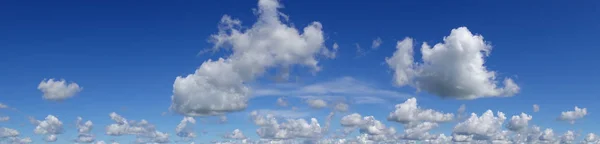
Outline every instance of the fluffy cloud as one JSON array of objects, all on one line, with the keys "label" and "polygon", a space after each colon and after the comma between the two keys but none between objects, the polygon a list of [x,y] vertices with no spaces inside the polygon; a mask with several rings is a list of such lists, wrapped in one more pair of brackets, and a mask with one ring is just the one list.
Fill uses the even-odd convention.
[{"label": "fluffy cloud", "polygon": [[77,139],[75,139],[75,142],[84,143],[90,143],[96,140],[94,136],[90,134],[91,129],[92,131],[93,123],[90,121],[83,122],[83,120],[81,117],[77,117],[76,124],[77,130],[78,128],[78,134],[79,132]]},{"label": "fluffy cloud", "polygon": [[309,123],[303,119],[287,119],[285,122],[279,123],[277,119],[271,114],[261,115],[254,111],[250,114],[255,124],[260,127],[256,131],[258,135],[262,138],[267,139],[283,139],[306,138],[318,138],[322,136],[323,131],[316,118],[311,118]]},{"label": "fluffy cloud", "polygon": [[464,121],[459,123],[454,127],[453,132],[455,141],[461,141],[465,139],[484,140],[493,140],[493,137],[497,135],[503,131],[501,131],[503,123],[506,119],[505,115],[501,112],[497,112],[497,118],[490,109],[488,110],[479,117],[474,113],[471,114],[471,117]]},{"label": "fluffy cloud", "polygon": [[463,104],[458,108],[457,113],[457,119],[461,120],[463,117],[465,113],[466,109],[466,105],[464,104]]},{"label": "fluffy cloud", "polygon": [[36,134],[43,135],[47,135],[46,136],[44,140],[48,142],[53,142],[57,140],[57,135],[63,133],[63,123],[56,117],[52,115],[48,115],[43,121],[36,120],[32,120],[33,124],[37,125],[33,132]]},{"label": "fluffy cloud", "polygon": [[377,120],[372,116],[361,117],[361,115],[357,113],[354,113],[349,115],[342,117],[340,123],[344,128],[344,134],[348,134],[358,128],[360,133],[365,134],[363,137],[365,140],[374,141],[383,141],[395,139],[396,130],[392,127],[386,127],[381,121]]},{"label": "fluffy cloud", "polygon": [[53,100],[63,100],[72,97],[84,89],[81,87],[76,83],[71,83],[67,84],[67,83],[64,79],[62,80],[47,79],[49,80],[44,79],[38,86],[38,90],[39,90],[43,93],[43,97],[44,99]]},{"label": "fluffy cloud", "polygon": [[340,112],[344,112],[348,111],[349,106],[347,105],[349,104],[343,103],[337,103],[334,108],[335,110]]},{"label": "fluffy cloud", "polygon": [[192,117],[184,117],[181,121],[177,126],[175,130],[177,135],[177,136],[185,138],[192,138],[196,137],[196,135],[193,130],[192,124],[195,124],[196,122],[196,120]]},{"label": "fluffy cloud", "polygon": [[453,119],[454,115],[450,113],[444,113],[440,112],[430,109],[422,109],[417,106],[417,98],[411,98],[402,103],[395,106],[396,109],[388,115],[388,120],[398,122],[403,124],[407,124],[415,122],[447,122]]},{"label": "fluffy cloud", "polygon": [[0,127],[0,138],[4,138],[13,137],[19,136],[20,133],[17,130],[8,128]]},{"label": "fluffy cloud", "polygon": [[283,98],[279,97],[281,98],[278,98],[276,102],[278,106],[285,107],[289,106],[288,105],[288,102]]},{"label": "fluffy cloud", "polygon": [[518,116],[513,116],[510,120],[506,126],[509,130],[517,132],[522,130],[528,127],[528,125],[529,121],[533,118],[532,117],[531,115],[524,114],[526,113],[522,113]]},{"label": "fluffy cloud", "polygon": [[438,127],[438,125],[437,123],[429,122],[422,122],[424,123],[420,123],[413,126],[407,127],[404,130],[404,134],[400,136],[404,139],[413,140],[423,140],[430,139],[431,137],[429,133],[430,130],[434,128]]},{"label": "fluffy cloud", "polygon": [[558,120],[565,121],[567,121],[571,123],[572,124],[574,124],[577,119],[580,119],[587,115],[587,110],[586,108],[582,108],[576,107],[575,106],[574,111],[570,111],[562,112],[560,116],[559,115]]},{"label": "fluffy cloud", "polygon": [[246,137],[242,132],[241,130],[237,129],[236,129],[230,133],[225,135],[224,138],[233,139],[246,139]]},{"label": "fluffy cloud", "polygon": [[318,109],[323,108],[327,106],[327,102],[323,101],[325,100],[319,99],[310,99],[306,101],[308,105],[312,108],[314,108]]},{"label": "fluffy cloud", "polygon": [[376,49],[380,47],[383,42],[381,38],[379,37],[375,39],[374,39],[371,46],[372,49]]},{"label": "fluffy cloud", "polygon": [[260,0],[257,8],[258,21],[249,28],[242,28],[241,22],[226,15],[221,19],[218,33],[211,36],[211,41],[215,44],[214,50],[229,48],[233,53],[225,58],[205,61],[193,74],[177,77],[173,85],[173,92],[171,109],[178,113],[188,116],[220,115],[224,113],[243,110],[247,107],[247,103],[250,93],[250,88],[244,84],[262,75],[268,68],[277,67],[289,67],[293,65],[303,65],[316,71],[320,70],[316,56],[321,54],[327,48],[323,45],[324,41],[322,26],[319,22],[314,22],[303,29],[302,33],[297,29],[281,22],[280,18],[282,14],[277,10],[283,6],[276,0]]},{"label": "fluffy cloud", "polygon": [[533,112],[538,112],[540,109],[539,105],[535,104],[533,106]]},{"label": "fluffy cloud", "polygon": [[572,144],[575,140],[576,136],[574,132],[569,130],[570,131],[565,132],[561,137],[561,139],[560,143],[563,144]]},{"label": "fluffy cloud", "polygon": [[596,144],[600,143],[600,140],[597,135],[593,133],[588,133],[590,134],[587,134],[585,138],[584,138],[582,143],[587,144]]},{"label": "fluffy cloud", "polygon": [[484,58],[488,56],[491,51],[491,46],[484,41],[482,35],[473,35],[465,26],[452,30],[449,36],[445,37],[443,43],[439,43],[431,47],[425,43],[422,45],[421,50],[423,63],[415,63],[413,56],[413,39],[407,38],[397,43],[397,50],[392,57],[386,59],[388,66],[395,71],[394,76],[396,85],[401,86],[409,85],[415,87],[418,91],[423,90],[442,97],[447,97],[459,99],[474,99],[484,97],[511,96],[519,92],[520,88],[509,78],[504,79],[503,83],[503,87],[498,87],[495,72],[487,70],[484,65],[485,61]]},{"label": "fluffy cloud", "polygon": [[154,125],[150,124],[147,120],[142,120],[138,122],[134,121],[128,121],[123,117],[113,112],[109,114],[110,118],[116,123],[111,124],[106,127],[106,134],[112,136],[130,135],[134,135],[137,137],[136,142],[139,143],[169,143],[169,135],[156,130]]}]

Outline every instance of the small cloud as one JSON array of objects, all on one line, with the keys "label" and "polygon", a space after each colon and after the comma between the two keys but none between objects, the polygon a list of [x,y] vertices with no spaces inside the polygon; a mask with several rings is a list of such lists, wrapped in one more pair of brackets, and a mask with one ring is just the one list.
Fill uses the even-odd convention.
[{"label": "small cloud", "polygon": [[377,37],[377,38],[373,40],[371,48],[374,49],[378,49],[381,45],[383,42],[381,38],[379,37]]},{"label": "small cloud", "polygon": [[537,112],[541,109],[540,108],[538,104],[534,104],[533,107],[533,112]]},{"label": "small cloud", "polygon": [[49,100],[63,100],[72,97],[78,93],[84,89],[78,85],[79,84],[73,82],[71,83],[67,83],[64,79],[60,80],[48,79],[44,79],[38,86],[38,90],[40,90],[43,94],[43,98]]}]

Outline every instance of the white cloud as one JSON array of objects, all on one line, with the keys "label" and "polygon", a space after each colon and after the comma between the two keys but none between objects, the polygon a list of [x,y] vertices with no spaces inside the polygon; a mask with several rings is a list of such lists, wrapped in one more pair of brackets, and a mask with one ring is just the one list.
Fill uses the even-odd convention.
[{"label": "white cloud", "polygon": [[376,49],[380,47],[383,42],[381,38],[379,37],[377,37],[377,38],[373,40],[371,47],[372,49]]},{"label": "white cloud", "polygon": [[169,143],[169,136],[167,133],[163,133],[155,129],[154,125],[143,119],[139,122],[135,121],[128,121],[123,117],[113,112],[108,114],[115,123],[110,125],[106,126],[106,135],[115,136],[128,135],[132,135],[136,136],[136,142],[143,143]]},{"label": "white cloud", "polygon": [[57,140],[57,135],[63,133],[63,123],[56,117],[52,115],[48,115],[45,119],[46,120],[41,121],[37,120],[33,121],[36,126],[33,133],[41,135],[46,135],[45,141],[52,142]]},{"label": "white cloud", "polygon": [[246,137],[242,132],[241,130],[237,129],[236,129],[230,133],[225,135],[224,138],[233,139],[246,139]]},{"label": "white cloud", "polygon": [[0,109],[10,108],[8,106],[2,103],[0,103]]},{"label": "white cloud", "polygon": [[0,138],[4,138],[13,137],[19,136],[20,133],[17,130],[8,128],[0,127]]},{"label": "white cloud", "polygon": [[267,139],[283,139],[306,138],[318,138],[322,136],[323,131],[321,127],[316,118],[311,118],[309,123],[304,119],[288,119],[280,124],[276,118],[269,114],[265,115],[260,115],[254,110],[251,114],[255,124],[260,127],[256,130],[258,135],[262,138]]},{"label": "white cloud", "polygon": [[341,125],[347,127],[354,127],[359,126],[363,124],[362,117],[361,115],[357,113],[352,113],[354,114],[347,115],[343,117],[342,118],[340,122]]},{"label": "white cloud", "polygon": [[584,138],[582,143],[585,144],[596,144],[600,143],[600,140],[596,134],[592,133],[588,133],[585,138]]},{"label": "white cloud", "polygon": [[570,111],[562,112],[558,119],[559,120],[563,121],[567,121],[571,123],[572,124],[574,124],[577,119],[580,119],[587,115],[587,109],[585,108],[580,108],[576,106],[574,109],[574,111]]},{"label": "white cloud", "polygon": [[75,142],[86,143],[90,143],[96,140],[94,136],[90,134],[91,129],[92,131],[93,123],[90,121],[83,122],[83,120],[81,117],[77,117],[76,124],[76,126],[78,130],[78,135],[76,140],[75,138]]},{"label": "white cloud", "polygon": [[262,75],[268,68],[279,67],[288,67],[294,65],[302,65],[316,71],[321,70],[315,56],[320,55],[325,48],[322,26],[319,22],[314,22],[303,29],[302,33],[297,29],[281,22],[279,8],[284,7],[276,0],[260,0],[257,8],[258,21],[249,28],[241,28],[241,22],[226,15],[221,19],[218,33],[211,36],[211,41],[215,44],[214,50],[229,48],[233,53],[225,58],[205,61],[193,74],[177,77],[173,85],[173,92],[171,109],[178,113],[188,116],[221,115],[228,112],[244,110],[247,106],[248,97],[250,93],[250,88],[244,84]]},{"label": "white cloud", "polygon": [[535,104],[533,106],[533,112],[538,112],[540,109],[539,105]]},{"label": "white cloud", "polygon": [[193,127],[192,125],[196,123],[196,120],[192,117],[184,117],[181,121],[177,126],[175,130],[177,136],[185,138],[192,138],[196,137],[196,134],[194,132]]},{"label": "white cloud", "polygon": [[336,111],[340,112],[344,112],[348,111],[349,107],[348,104],[344,103],[337,103],[334,108]]},{"label": "white cloud", "polygon": [[461,120],[463,117],[465,113],[466,109],[466,105],[464,104],[462,104],[457,111],[457,119]]},{"label": "white cloud", "polygon": [[353,100],[355,104],[382,104],[387,102],[387,101],[381,98],[377,97],[354,97]]},{"label": "white cloud", "polygon": [[438,127],[438,124],[433,122],[423,122],[413,126],[407,127],[404,129],[404,133],[405,134],[401,135],[403,139],[414,140],[423,140],[430,139],[431,137],[429,133],[430,130]]},{"label": "white cloud", "polygon": [[39,85],[38,86],[38,90],[39,90],[43,93],[43,97],[44,99],[53,100],[63,100],[72,97],[84,89],[78,85],[79,84],[73,82],[68,84],[67,83],[64,79],[60,80],[49,79],[45,80],[41,81]]},{"label": "white cloud", "polygon": [[265,109],[261,109],[253,111],[250,113],[256,113],[260,115],[268,115],[266,114],[273,115],[274,117],[285,118],[304,118],[310,116],[310,113],[306,112],[297,111],[291,110],[283,110]]},{"label": "white cloud", "polygon": [[440,112],[430,109],[422,109],[417,106],[417,98],[411,98],[402,103],[395,106],[396,109],[388,115],[388,120],[398,122],[403,124],[407,124],[417,122],[447,122],[452,120],[454,116],[452,113],[444,113]]},{"label": "white cloud", "polygon": [[465,26],[452,30],[449,36],[445,37],[443,43],[439,43],[431,47],[424,42],[421,49],[423,63],[415,63],[413,56],[413,41],[410,37],[398,42],[397,50],[392,57],[386,59],[387,64],[395,71],[394,76],[396,85],[401,86],[410,85],[420,91],[422,90],[443,97],[447,97],[459,99],[473,99],[485,97],[511,96],[519,92],[520,88],[509,78],[504,79],[503,87],[498,87],[495,72],[487,70],[484,65],[485,61],[484,58],[488,56],[491,51],[491,46],[484,41],[482,35],[473,35]]},{"label": "white cloud", "polygon": [[349,134],[357,128],[359,129],[360,133],[367,134],[363,136],[365,140],[374,141],[381,141],[395,139],[396,130],[392,127],[386,127],[381,121],[377,120],[372,116],[366,116],[362,118],[360,114],[354,113],[349,115],[342,117],[340,123],[344,128],[344,134]]},{"label": "white cloud", "polygon": [[323,101],[325,100],[319,99],[310,99],[306,101],[308,105],[312,108],[314,108],[318,109],[323,108],[327,106],[327,102]]},{"label": "white cloud", "polygon": [[569,130],[570,131],[565,132],[561,137],[561,139],[560,143],[563,144],[572,144],[575,140],[576,136],[574,132]]},{"label": "white cloud", "polygon": [[479,117],[474,113],[471,114],[471,117],[464,121],[459,123],[455,126],[453,130],[453,134],[455,134],[455,139],[462,139],[456,135],[462,135],[462,137],[466,136],[476,140],[492,140],[493,136],[494,136],[502,132],[501,130],[503,124],[506,119],[505,115],[501,112],[497,112],[497,118],[490,109],[488,110]]},{"label": "white cloud", "polygon": [[289,106],[288,105],[288,103],[284,98],[280,97],[281,98],[278,98],[276,102],[278,106],[285,107]]},{"label": "white cloud", "polygon": [[512,131],[518,132],[523,130],[528,127],[528,124],[531,119],[532,121],[532,116],[530,115],[524,114],[526,113],[521,113],[521,114],[516,116],[512,116],[512,117],[506,126],[506,128]]}]

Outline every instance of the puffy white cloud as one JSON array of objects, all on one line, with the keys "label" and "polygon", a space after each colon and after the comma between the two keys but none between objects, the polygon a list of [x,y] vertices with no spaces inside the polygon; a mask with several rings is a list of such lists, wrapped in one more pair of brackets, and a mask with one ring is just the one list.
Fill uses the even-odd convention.
[{"label": "puffy white cloud", "polygon": [[81,117],[77,117],[76,124],[76,126],[78,130],[78,135],[76,139],[75,138],[75,142],[84,143],[90,143],[94,141],[95,141],[95,137],[93,135],[89,134],[93,127],[93,123],[90,121],[83,122],[83,120]]},{"label": "puffy white cloud", "polygon": [[230,133],[225,135],[224,138],[233,139],[246,139],[246,137],[242,132],[241,130],[237,129],[236,129]]},{"label": "puffy white cloud", "polygon": [[319,99],[310,99],[305,102],[312,108],[314,108],[318,109],[323,108],[327,106],[327,102],[323,101],[325,100]]},{"label": "puffy white cloud", "polygon": [[283,98],[279,97],[281,98],[278,98],[276,102],[278,106],[285,107],[289,106],[288,105],[288,102]]},{"label": "puffy white cloud", "polygon": [[413,40],[409,37],[397,43],[397,50],[392,57],[386,59],[388,66],[395,71],[394,76],[396,85],[401,86],[409,85],[414,87],[419,91],[423,90],[442,97],[447,97],[459,99],[474,99],[484,97],[511,96],[519,92],[520,88],[512,79],[508,78],[504,79],[503,83],[503,87],[498,87],[495,72],[487,70],[484,65],[485,61],[484,58],[488,56],[491,51],[491,46],[484,41],[482,35],[473,35],[465,26],[452,30],[449,36],[444,37],[444,43],[439,43],[431,47],[428,44],[424,43],[421,48],[422,59],[423,63],[415,63],[413,56]]},{"label": "puffy white cloud", "polygon": [[576,106],[574,109],[574,111],[570,111],[562,112],[558,119],[559,120],[563,121],[567,121],[571,123],[572,124],[574,124],[577,119],[580,119],[587,115],[587,109],[585,108],[580,108]]},{"label": "puffy white cloud", "polygon": [[17,130],[8,128],[0,127],[0,138],[14,137],[19,136],[20,133]]},{"label": "puffy white cloud", "polygon": [[572,144],[575,140],[576,136],[574,132],[569,130],[570,131],[565,132],[561,137],[561,139],[560,143],[563,144]]},{"label": "puffy white cloud", "polygon": [[407,124],[415,122],[447,122],[452,120],[454,116],[452,113],[444,113],[440,112],[430,109],[422,109],[417,106],[417,98],[410,98],[403,103],[395,105],[395,111],[391,112],[388,116],[387,120],[398,122],[403,124]]},{"label": "puffy white cloud", "polygon": [[420,123],[413,126],[407,127],[404,130],[404,134],[400,136],[404,139],[413,140],[423,140],[430,139],[431,137],[429,133],[430,130],[434,128],[438,127],[438,125],[437,123],[429,122],[422,122],[424,123]]},{"label": "puffy white cloud", "polygon": [[229,48],[233,53],[225,58],[205,61],[193,74],[177,77],[173,85],[173,92],[171,109],[178,113],[188,116],[220,115],[224,113],[243,110],[247,107],[247,103],[250,93],[250,88],[244,84],[260,76],[269,68],[276,67],[288,67],[299,64],[311,68],[315,71],[321,70],[315,56],[320,55],[325,48],[322,26],[319,22],[314,22],[304,28],[302,33],[297,29],[281,22],[280,18],[281,13],[277,10],[283,6],[276,0],[260,0],[257,8],[258,21],[250,27],[241,29],[241,22],[226,15],[221,20],[218,33],[211,36],[211,41],[215,44],[214,49]]},{"label": "puffy white cloud", "polygon": [[501,131],[503,123],[506,119],[505,115],[501,112],[497,112],[497,118],[490,109],[488,110],[479,117],[474,113],[471,114],[471,117],[464,121],[459,123],[454,127],[453,132],[455,141],[458,140],[470,139],[479,140],[493,140],[493,137],[503,132]]},{"label": "puffy white cloud", "polygon": [[285,122],[279,123],[277,119],[271,114],[261,115],[254,111],[250,114],[255,124],[260,127],[256,131],[258,135],[262,138],[267,139],[283,139],[306,138],[318,138],[322,136],[323,131],[316,118],[311,118],[309,123],[303,119],[287,119]]},{"label": "puffy white cloud", "polygon": [[423,144],[445,144],[452,143],[452,136],[446,136],[443,134],[439,134],[441,135],[436,135],[434,136],[430,139],[424,140]]},{"label": "puffy white cloud", "polygon": [[52,115],[48,115],[43,121],[36,120],[32,120],[33,124],[37,125],[34,130],[34,133],[37,134],[42,135],[46,135],[45,139],[44,140],[49,142],[53,142],[57,140],[57,135],[63,133],[63,123],[56,117]]},{"label": "puffy white cloud", "polygon": [[134,135],[137,137],[136,142],[141,143],[169,143],[169,136],[167,133],[163,133],[157,130],[156,130],[155,126],[151,124],[147,121],[142,119],[142,120],[138,122],[134,121],[128,121],[123,117],[119,115],[114,112],[109,114],[110,118],[116,123],[106,126],[106,134],[112,136],[130,135]]},{"label": "puffy white cloud", "polygon": [[184,117],[181,121],[177,126],[175,130],[177,135],[177,136],[185,138],[192,138],[196,137],[196,134],[194,133],[192,125],[196,123],[196,120],[192,117]]},{"label": "puffy white cloud", "polygon": [[548,128],[544,130],[541,134],[539,138],[540,141],[545,142],[553,142],[554,140],[554,133],[552,129],[551,129]]},{"label": "puffy white cloud", "polygon": [[516,116],[512,116],[512,117],[506,126],[509,130],[517,132],[522,130],[528,127],[528,124],[531,119],[532,121],[532,116],[530,115],[524,114],[526,113],[521,113],[520,115]]},{"label": "puffy white cloud", "polygon": [[538,104],[534,104],[533,107],[533,112],[537,112],[541,109],[540,108]]},{"label": "puffy white cloud", "polygon": [[343,103],[337,103],[334,108],[335,110],[340,112],[344,112],[348,111],[349,106],[347,105],[349,104]]},{"label": "puffy white cloud", "polygon": [[67,83],[64,79],[60,80],[48,79],[44,79],[38,86],[38,90],[39,90],[43,93],[43,97],[44,99],[53,100],[63,100],[72,97],[84,89],[78,85],[79,84],[73,82],[68,84]]},{"label": "puffy white cloud", "polygon": [[362,117],[361,115],[357,113],[352,113],[354,114],[347,115],[343,117],[342,118],[340,122],[341,125],[347,127],[354,127],[359,126],[363,124]]},{"label": "puffy white cloud", "polygon": [[600,140],[596,134],[592,133],[588,133],[585,138],[584,138],[582,143],[585,144],[599,144],[600,142]]},{"label": "puffy white cloud", "polygon": [[373,40],[371,47],[372,49],[376,49],[380,47],[383,42],[381,38],[379,37],[377,37],[377,38]]},{"label": "puffy white cloud", "polygon": [[396,138],[395,136],[396,132],[395,128],[391,127],[386,127],[381,121],[377,120],[372,116],[366,116],[362,118],[360,114],[356,113],[344,116],[339,123],[344,127],[344,134],[348,134],[358,128],[360,133],[367,134],[363,136],[366,140],[373,141],[378,141],[395,140]]}]

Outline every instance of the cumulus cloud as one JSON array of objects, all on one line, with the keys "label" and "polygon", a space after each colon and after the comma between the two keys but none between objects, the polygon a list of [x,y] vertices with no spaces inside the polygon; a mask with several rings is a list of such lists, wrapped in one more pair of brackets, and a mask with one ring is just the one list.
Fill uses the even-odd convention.
[{"label": "cumulus cloud", "polygon": [[565,132],[561,137],[561,139],[560,143],[563,144],[572,144],[575,140],[576,136],[574,132],[569,130],[570,131]]},{"label": "cumulus cloud", "polygon": [[580,108],[576,106],[574,109],[574,111],[570,111],[562,112],[560,116],[559,115],[558,120],[563,121],[567,121],[571,123],[572,124],[574,124],[577,119],[581,119],[585,116],[587,115],[587,109],[585,108]]},{"label": "cumulus cloud", "polygon": [[72,97],[84,89],[78,85],[79,84],[73,82],[71,83],[67,83],[64,79],[60,80],[49,79],[41,81],[39,85],[38,86],[38,90],[40,90],[43,94],[43,98],[49,100],[63,100]]},{"label": "cumulus cloud", "polygon": [[48,142],[53,142],[57,140],[57,135],[62,134],[63,132],[63,123],[56,117],[52,115],[48,115],[43,121],[37,120],[32,120],[33,124],[37,125],[34,130],[35,135],[36,134],[43,135],[47,136],[43,139]]},{"label": "cumulus cloud", "polygon": [[246,139],[246,136],[243,134],[241,130],[237,129],[235,129],[235,130],[228,134],[224,135],[224,138],[233,139]]},{"label": "cumulus cloud", "polygon": [[0,138],[4,138],[13,137],[19,136],[20,133],[17,130],[8,128],[1,127],[0,130]]},{"label": "cumulus cloud", "polygon": [[78,136],[76,140],[75,138],[75,142],[84,143],[90,143],[94,141],[95,141],[95,137],[93,135],[89,134],[93,127],[93,125],[92,121],[89,120],[85,122],[82,121],[84,120],[80,117],[77,117],[76,124],[76,126],[78,130]]},{"label": "cumulus cloud", "polygon": [[530,115],[524,114],[526,113],[521,113],[520,115],[514,116],[512,117],[506,126],[508,130],[514,131],[516,132],[521,131],[528,127],[528,124],[531,119],[532,121],[532,116]]},{"label": "cumulus cloud", "polygon": [[284,7],[276,0],[260,0],[257,8],[258,21],[250,27],[242,29],[241,22],[226,15],[222,17],[217,34],[211,36],[211,40],[214,44],[214,50],[229,48],[233,53],[229,56],[215,60],[206,60],[193,74],[177,77],[173,85],[173,92],[171,109],[178,113],[188,116],[220,115],[224,113],[243,110],[247,107],[247,103],[250,93],[250,89],[245,83],[263,75],[268,68],[279,67],[289,67],[293,65],[302,65],[316,71],[320,70],[316,56],[321,54],[325,48],[321,22],[314,22],[303,29],[302,33],[297,29],[284,23],[280,19],[281,14],[278,9]]},{"label": "cumulus cloud", "polygon": [[304,119],[286,119],[286,121],[280,123],[272,114],[261,115],[254,111],[250,114],[255,124],[260,127],[256,131],[259,136],[264,139],[283,139],[306,138],[318,138],[322,136],[323,131],[321,127],[316,118],[311,118],[309,122]]},{"label": "cumulus cloud", "polygon": [[585,138],[584,138],[582,143],[587,144],[596,144],[600,143],[600,140],[596,134],[592,133],[588,133]]},{"label": "cumulus cloud", "polygon": [[344,127],[344,134],[348,134],[352,132],[356,129],[359,129],[360,134],[361,133],[366,135],[362,136],[365,140],[374,141],[383,141],[387,140],[396,139],[395,136],[396,132],[395,128],[391,127],[386,127],[381,121],[377,120],[372,116],[361,117],[361,114],[356,113],[344,116],[339,123]]},{"label": "cumulus cloud", "polygon": [[383,42],[381,38],[379,37],[377,37],[377,38],[373,40],[371,47],[372,49],[376,49],[380,47]]},{"label": "cumulus cloud", "polygon": [[196,137],[196,134],[194,132],[192,125],[196,123],[196,120],[192,117],[184,117],[181,121],[177,126],[175,130],[177,135],[177,136],[185,138],[192,138]]},{"label": "cumulus cloud", "polygon": [[473,99],[485,97],[512,96],[519,92],[520,88],[511,78],[505,78],[503,82],[503,87],[499,87],[496,78],[496,72],[488,70],[484,65],[485,59],[491,52],[491,46],[486,43],[481,35],[473,35],[465,26],[452,30],[449,36],[445,37],[443,43],[438,43],[432,47],[425,43],[421,46],[422,59],[423,63],[416,63],[413,56],[413,39],[407,38],[397,43],[397,51],[390,57],[385,59],[389,67],[394,70],[394,81],[396,85],[401,86],[410,85],[420,91],[422,90],[442,97],[447,97],[459,99]]},{"label": "cumulus cloud", "polygon": [[491,110],[488,110],[480,116],[474,113],[471,114],[471,117],[464,121],[459,123],[454,127],[453,132],[455,142],[462,141],[466,139],[483,140],[493,140],[494,136],[495,136],[502,132],[502,126],[506,118],[503,112],[498,112],[496,117]]},{"label": "cumulus cloud", "polygon": [[533,106],[533,112],[538,112],[540,109],[539,105],[535,104]]},{"label": "cumulus cloud", "polygon": [[327,102],[323,101],[325,100],[319,99],[310,99],[305,102],[312,108],[314,108],[318,109],[323,108],[327,106]]},{"label": "cumulus cloud", "polygon": [[136,143],[169,143],[169,134],[161,132],[157,130],[154,125],[143,119],[139,122],[135,121],[128,121],[123,117],[113,112],[109,114],[110,118],[116,123],[106,126],[106,135],[115,136],[128,135],[132,135],[136,136]]},{"label": "cumulus cloud", "polygon": [[417,106],[417,98],[410,98],[403,103],[395,105],[395,111],[391,112],[388,116],[387,120],[398,122],[403,124],[407,124],[415,122],[447,122],[452,120],[454,116],[452,113],[444,113],[440,112],[430,109],[422,109]]},{"label": "cumulus cloud", "polygon": [[276,104],[279,106],[283,107],[287,107],[288,106],[288,102],[283,98],[282,99],[281,97],[277,99]]}]

